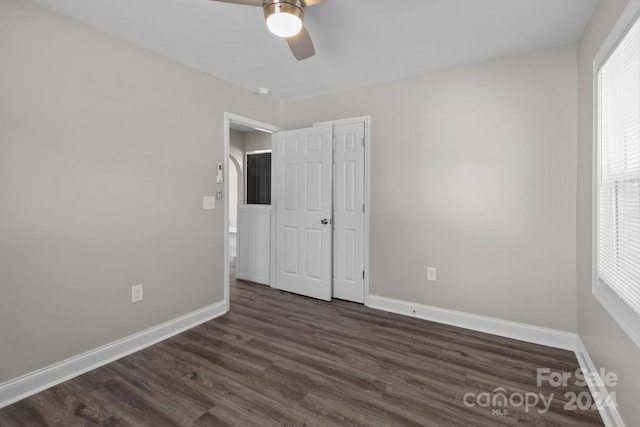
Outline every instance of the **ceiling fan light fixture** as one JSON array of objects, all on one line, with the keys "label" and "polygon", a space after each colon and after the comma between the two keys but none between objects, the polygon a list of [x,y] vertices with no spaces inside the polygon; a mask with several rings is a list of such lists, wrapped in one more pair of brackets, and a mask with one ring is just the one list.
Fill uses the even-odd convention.
[{"label": "ceiling fan light fixture", "polygon": [[264,13],[268,29],[274,34],[280,37],[292,37],[299,33],[302,27],[302,23],[304,16],[303,5],[301,1],[297,0],[283,1],[275,0],[264,5]]}]

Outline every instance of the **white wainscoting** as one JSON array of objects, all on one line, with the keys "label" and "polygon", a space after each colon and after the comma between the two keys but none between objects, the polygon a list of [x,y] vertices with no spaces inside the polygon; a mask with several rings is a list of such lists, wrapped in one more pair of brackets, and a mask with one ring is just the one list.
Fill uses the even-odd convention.
[{"label": "white wainscoting", "polygon": [[268,285],[270,284],[271,250],[271,205],[240,205],[238,209],[237,259],[236,260],[236,278],[243,280]]}]

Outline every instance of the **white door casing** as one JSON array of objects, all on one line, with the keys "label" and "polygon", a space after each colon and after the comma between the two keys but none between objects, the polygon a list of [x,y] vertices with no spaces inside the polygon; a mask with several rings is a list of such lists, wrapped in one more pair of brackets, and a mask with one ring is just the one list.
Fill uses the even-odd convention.
[{"label": "white door casing", "polygon": [[277,288],[283,290],[325,300],[331,300],[331,267],[332,233],[331,219],[332,187],[331,171],[332,149],[331,126],[326,125],[309,128],[278,132],[275,136],[277,142],[276,154],[276,274]]},{"label": "white door casing", "polygon": [[365,137],[365,122],[356,122],[348,124],[338,124],[333,127],[333,134],[335,142],[334,153],[333,199],[334,219],[333,258],[333,297],[360,303],[364,303],[364,233],[365,151],[364,147]]}]

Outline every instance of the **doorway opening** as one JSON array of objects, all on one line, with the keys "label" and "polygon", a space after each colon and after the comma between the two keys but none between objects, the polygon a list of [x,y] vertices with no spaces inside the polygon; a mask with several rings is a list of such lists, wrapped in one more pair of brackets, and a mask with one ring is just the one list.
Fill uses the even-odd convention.
[{"label": "doorway opening", "polygon": [[[248,180],[247,155],[271,153],[271,134],[279,130],[276,126],[226,112],[224,118],[224,137],[225,177],[224,184],[227,203],[225,204],[224,219],[225,226],[224,235],[224,286],[225,310],[229,310],[229,290],[231,274],[235,277],[237,268],[236,264],[239,234],[239,213],[247,203],[248,190],[247,185]],[[260,172],[254,184],[249,187],[253,190],[255,183],[262,190],[257,192],[264,202],[268,199],[262,193],[268,194],[270,203],[271,185],[269,176],[268,192],[265,191],[260,179]]]},{"label": "doorway opening", "polygon": [[[369,305],[369,236],[370,120],[368,116],[316,123],[310,128],[282,131],[274,126],[225,112],[225,193],[236,192],[236,212],[232,212],[232,203],[228,203],[225,213],[225,303],[228,312],[230,297],[230,267],[235,266],[235,278],[311,296],[312,292],[297,286],[287,289],[283,276],[319,277],[320,286],[311,286],[314,292],[322,287],[322,299],[338,298]],[[316,209],[319,216],[304,227],[286,223],[287,216],[294,211],[293,206],[309,214]],[[256,164],[251,176],[270,178],[271,185],[270,195],[266,185],[249,184],[247,158],[266,154]],[[231,153],[235,149],[234,138],[243,140],[244,150],[234,160]],[[230,260],[230,236],[235,237],[238,255],[235,260]],[[257,146],[245,141],[255,139],[251,134],[268,138],[269,143]],[[229,165],[234,168],[239,165],[235,181],[229,178]],[[328,229],[331,236],[328,244],[322,239]],[[230,216],[235,216],[236,234],[231,226]],[[320,160],[310,158],[327,150]],[[301,257],[298,248],[306,248]],[[315,242],[315,252],[308,249]],[[259,204],[246,204],[248,199]],[[325,248],[331,248],[328,257]],[[331,266],[327,274],[326,265]],[[319,209],[327,205],[329,209]]]},{"label": "doorway opening", "polygon": [[244,188],[244,177],[241,166],[237,159],[232,154],[229,157],[229,191],[228,195],[229,207],[229,258],[235,258],[237,254],[237,217],[238,205],[241,204],[243,199],[242,188]]}]

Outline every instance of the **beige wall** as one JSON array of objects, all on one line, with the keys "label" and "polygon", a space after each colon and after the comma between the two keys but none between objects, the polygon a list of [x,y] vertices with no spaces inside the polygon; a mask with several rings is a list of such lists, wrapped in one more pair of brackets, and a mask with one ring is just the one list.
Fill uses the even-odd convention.
[{"label": "beige wall", "polygon": [[[575,225],[576,145],[576,46],[569,46],[482,64],[468,66],[416,78],[287,103],[282,108],[283,128],[301,127],[319,121],[371,114],[371,220],[370,273],[372,294],[567,331],[576,331]],[[426,282],[426,266],[438,268],[438,282]]]},{"label": "beige wall", "polygon": [[[591,297],[591,59],[627,1],[600,1],[578,49],[572,46],[454,69],[417,78],[282,104],[253,94],[21,0],[0,0],[0,309],[0,383],[223,299],[223,203],[213,212],[201,211],[202,196],[216,192],[215,165],[223,161],[223,111],[291,128],[318,121],[364,115],[372,116],[371,293],[378,295],[580,333],[597,365],[617,372],[621,378],[616,390],[626,422],[640,419],[640,410],[631,399],[640,393],[637,368],[640,352]],[[145,301],[129,304],[131,284],[145,283]],[[438,267],[438,282],[426,282],[426,265]],[[579,67],[579,92],[575,84]],[[576,241],[578,274],[576,291]],[[576,126],[579,105],[579,138]]]},{"label": "beige wall", "polygon": [[619,410],[627,425],[631,426],[640,420],[640,407],[637,403],[637,398],[640,394],[640,375],[639,370],[640,350],[604,310],[592,295],[592,264],[591,260],[592,230],[592,190],[593,134],[593,59],[627,4],[627,0],[608,0],[599,2],[580,42],[578,51],[579,65],[579,136],[578,143],[577,228],[578,331],[597,368],[603,368],[617,373],[619,378],[617,386],[609,389],[616,392],[619,403]]},{"label": "beige wall", "polygon": [[[216,302],[223,300],[223,204],[219,202],[215,211],[202,211],[202,196],[215,194],[215,165],[224,161],[223,113],[227,111],[269,123],[278,122],[278,104],[267,98],[261,97],[22,0],[0,0],[0,255],[0,383]],[[145,300],[137,304],[130,304],[130,286],[144,282]]]},{"label": "beige wall", "polygon": [[245,152],[250,152],[258,150],[264,150],[272,148],[271,143],[271,134],[264,132],[258,131],[254,131],[245,133],[244,137],[245,145]]},{"label": "beige wall", "polygon": [[229,149],[229,153],[239,162],[241,169],[243,165],[243,159],[245,151],[245,134],[246,133],[234,130],[230,130],[229,141],[230,146]]}]

